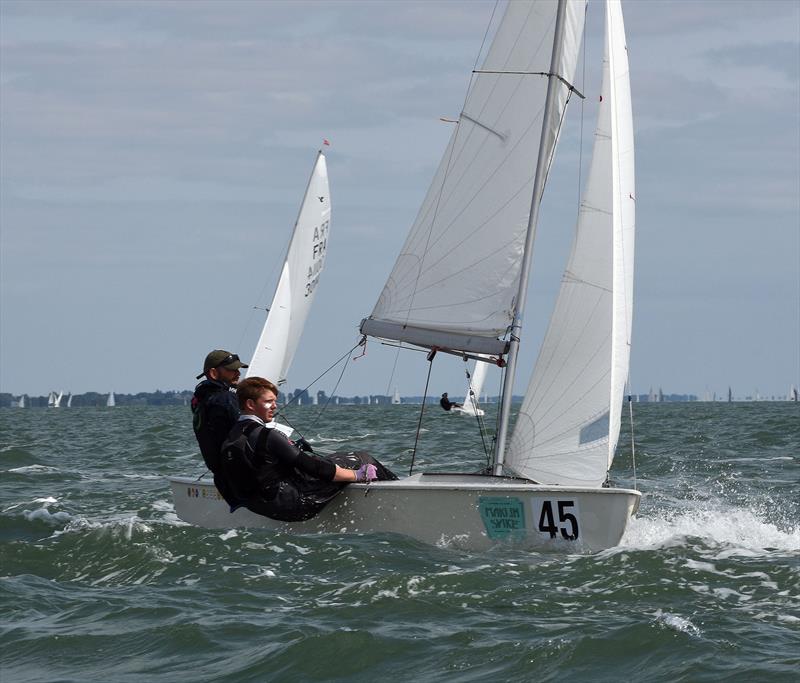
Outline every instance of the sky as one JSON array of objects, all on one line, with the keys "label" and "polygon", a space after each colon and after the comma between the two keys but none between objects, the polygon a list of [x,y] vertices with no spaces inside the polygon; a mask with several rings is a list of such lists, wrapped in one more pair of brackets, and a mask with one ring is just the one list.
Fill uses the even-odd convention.
[{"label": "sky", "polygon": [[[440,117],[457,118],[495,1],[445,2],[191,2],[1,1],[0,6],[0,393],[43,395],[51,390],[129,393],[192,388],[206,352],[219,347],[250,357],[268,304],[317,149],[326,138],[333,219],[326,267],[287,386],[304,388],[358,342],[358,322],[371,312],[452,132]],[[637,240],[631,380],[632,391],[676,393],[783,396],[800,381],[800,7],[797,1],[629,0],[623,4],[628,40],[636,142]],[[588,100],[570,109],[542,210],[543,241],[567,253],[594,124],[591,107],[602,49],[602,6],[590,1],[585,53],[576,78]],[[423,354],[397,351],[372,340],[362,358],[348,361],[336,393],[421,395],[428,368]],[[563,261],[534,258],[532,287],[525,324],[516,394],[524,391]],[[464,393],[464,363],[456,358],[436,359],[428,393]],[[339,365],[313,388],[332,392],[342,369]],[[496,393],[498,378],[490,376],[486,388]]]}]

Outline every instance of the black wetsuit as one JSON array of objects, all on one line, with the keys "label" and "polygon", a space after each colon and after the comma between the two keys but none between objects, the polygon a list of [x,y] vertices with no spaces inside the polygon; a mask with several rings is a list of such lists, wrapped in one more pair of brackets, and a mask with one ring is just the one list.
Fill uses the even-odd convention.
[{"label": "black wetsuit", "polygon": [[[222,447],[221,473],[235,496],[251,511],[281,521],[299,521],[309,519],[316,515],[348,482],[333,482],[337,465],[349,469],[357,469],[363,464],[375,464],[379,479],[397,479],[395,475],[365,452],[337,453],[325,457],[303,451],[294,444],[280,431],[264,427],[256,420],[242,419],[235,424]],[[250,447],[243,447],[245,440]]]},{"label": "black wetsuit", "polygon": [[450,411],[454,407],[461,407],[461,404],[450,401],[448,397],[442,396],[440,400],[440,406],[446,411]]},{"label": "black wetsuit", "polygon": [[240,412],[237,397],[229,385],[216,380],[206,379],[196,386],[191,405],[194,432],[205,464],[214,475],[215,485],[228,503],[233,506],[238,503],[227,486],[218,478],[221,445],[238,419]]}]

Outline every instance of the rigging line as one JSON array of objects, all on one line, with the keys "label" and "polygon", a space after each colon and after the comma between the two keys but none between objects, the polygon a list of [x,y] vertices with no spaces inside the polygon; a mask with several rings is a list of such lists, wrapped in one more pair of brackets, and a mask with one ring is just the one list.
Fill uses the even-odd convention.
[{"label": "rigging line", "polygon": [[473,71],[476,69],[479,61],[490,30],[495,13],[499,4],[499,0],[496,0],[488,23],[487,24],[486,28],[479,51],[476,57],[475,63],[473,67]]},{"label": "rigging line", "polygon": [[635,448],[634,425],[632,405],[632,398],[631,394],[628,394],[629,417],[630,421],[631,435],[632,463],[633,469],[633,484],[634,490],[638,490],[636,472]]},{"label": "rigging line", "polygon": [[365,337],[361,337],[358,343],[350,349],[338,359],[327,369],[317,377],[301,391],[296,393],[295,397],[285,403],[278,409],[273,417],[281,416],[283,420],[293,427],[282,411],[296,401],[303,392],[306,391],[335,367],[358,347],[365,343]]},{"label": "rigging line", "polygon": [[633,468],[633,486],[635,490],[638,490],[637,483],[636,469],[635,450],[634,423],[632,404],[632,398],[630,378],[628,376],[627,384],[628,391],[627,396],[629,411],[629,415],[631,435],[632,466]]},{"label": "rigging line", "polygon": [[336,394],[339,385],[348,366],[348,363],[343,363],[341,372],[333,389],[327,400],[315,417],[308,429],[309,431],[313,430],[328,407]]},{"label": "rigging line", "polygon": [[424,412],[431,373],[433,360],[437,352],[437,348],[433,348],[428,355],[429,367],[427,375],[426,382],[417,428],[410,467],[409,470],[409,476],[411,475],[413,470],[421,428],[422,420]]},{"label": "rigging line", "polygon": [[403,346],[401,341],[397,347],[394,362],[390,376],[385,394],[388,396],[390,391],[391,386],[396,369],[397,364],[399,359],[399,354]]}]

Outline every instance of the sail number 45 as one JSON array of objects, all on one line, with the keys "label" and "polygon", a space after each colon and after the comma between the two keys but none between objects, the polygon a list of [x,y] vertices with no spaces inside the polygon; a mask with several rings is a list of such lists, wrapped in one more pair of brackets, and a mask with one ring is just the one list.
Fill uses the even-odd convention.
[{"label": "sail number 45", "polygon": [[576,540],[579,536],[579,517],[577,501],[571,499],[567,500],[553,499],[535,499],[533,507],[534,521],[539,532],[548,534],[552,540],[559,536],[565,540]]}]

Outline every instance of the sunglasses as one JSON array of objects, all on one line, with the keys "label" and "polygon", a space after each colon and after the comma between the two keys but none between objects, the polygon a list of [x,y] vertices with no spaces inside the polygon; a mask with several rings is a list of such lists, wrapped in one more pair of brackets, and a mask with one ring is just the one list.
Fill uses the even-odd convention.
[{"label": "sunglasses", "polygon": [[236,361],[240,360],[238,355],[234,354],[230,354],[214,367],[217,368],[224,366]]}]

